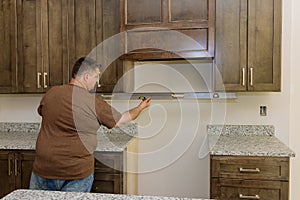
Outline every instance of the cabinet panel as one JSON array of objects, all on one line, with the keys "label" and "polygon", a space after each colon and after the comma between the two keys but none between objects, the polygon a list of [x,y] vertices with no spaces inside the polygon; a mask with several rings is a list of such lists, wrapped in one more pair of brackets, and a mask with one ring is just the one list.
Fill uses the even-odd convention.
[{"label": "cabinet panel", "polygon": [[169,16],[169,20],[170,22],[183,21],[207,21],[208,19],[208,0],[183,0],[185,1],[179,0],[169,0],[169,12],[170,10]]},{"label": "cabinet panel", "polygon": [[125,0],[126,9],[126,13],[125,24],[132,24],[130,25],[139,24],[144,24],[161,23],[162,21],[162,0],[150,0],[152,1],[146,0]]},{"label": "cabinet panel", "polygon": [[223,89],[223,86],[226,91],[246,91],[247,88],[246,83],[247,51],[247,1],[243,0],[216,0],[216,40],[215,63],[216,71],[217,69],[215,88],[217,91]]},{"label": "cabinet panel", "polygon": [[253,85],[250,85],[249,88],[256,91],[266,90],[275,91],[280,91],[280,80],[281,48],[281,0],[267,0],[263,1],[257,0],[249,1],[248,12],[249,23],[248,28],[248,50],[249,48],[248,57],[248,68],[253,68]]},{"label": "cabinet panel", "polygon": [[103,66],[109,66],[105,71],[100,70],[101,73],[100,82],[101,87],[97,89],[97,92],[112,92],[119,78],[120,68],[122,68],[122,63],[116,61],[111,64],[106,60],[111,54],[115,47],[105,47],[101,48],[101,42],[119,33],[119,1],[115,0],[71,0],[68,5],[68,17],[69,57],[69,70],[70,78],[73,66],[76,60],[81,57],[89,56],[97,60]]},{"label": "cabinet panel", "polygon": [[212,177],[233,178],[255,179],[270,180],[289,180],[289,159],[287,158],[258,157],[244,157],[228,156],[224,157],[220,156],[214,156],[214,157],[211,163],[213,171],[212,172]]},{"label": "cabinet panel", "polygon": [[16,188],[24,189],[28,189],[29,187],[30,181],[33,165],[34,160],[35,156],[35,152],[33,151],[22,151],[15,155],[15,166],[18,167],[14,170],[16,170]]},{"label": "cabinet panel", "polygon": [[39,86],[38,80],[42,81],[42,74],[38,74],[38,72],[42,72],[43,61],[42,58],[42,27],[41,4],[41,0],[17,0],[17,15],[18,23],[17,21],[18,31],[18,37],[17,35],[18,43],[18,59],[19,73],[18,73],[21,86],[20,87],[20,92],[42,92],[43,88]]},{"label": "cabinet panel", "polygon": [[223,200],[230,200],[251,199],[257,199],[288,200],[288,182],[266,181],[260,181],[259,183],[255,180],[246,180],[222,179],[218,180],[214,179],[215,184],[216,186],[215,191],[218,191],[218,194],[213,194],[210,198],[217,198]]},{"label": "cabinet panel", "polygon": [[122,182],[123,176],[120,174],[107,174],[95,173],[94,178],[93,186],[92,187],[91,192],[102,193],[123,194]]},{"label": "cabinet panel", "polygon": [[16,40],[15,19],[16,21],[15,14],[15,1],[9,0],[2,0],[0,3],[0,44],[3,46],[0,49],[0,72],[1,76],[0,83],[0,93],[13,93],[17,91],[17,79],[16,74],[17,76],[16,53]]},{"label": "cabinet panel", "polygon": [[15,180],[13,172],[14,158],[14,154],[7,151],[1,151],[0,154],[0,173],[1,177],[0,182],[0,198],[1,198],[9,193],[15,189]]},{"label": "cabinet panel", "polygon": [[[100,51],[103,51],[103,55],[97,54],[97,58],[103,67],[107,67],[104,72],[104,68],[100,69],[101,74],[100,81],[101,87],[97,89],[97,92],[114,92],[112,91],[118,92],[122,91],[122,85],[118,85],[116,88],[116,84],[121,77],[123,73],[123,63],[120,59],[116,58],[116,60],[111,60],[113,55],[122,56],[116,52],[120,52],[121,47],[120,43],[117,39],[120,32],[120,0],[102,0],[102,20],[101,24],[102,28],[102,37],[100,41],[100,37],[98,44],[102,43],[103,50],[99,48]],[[108,46],[112,42],[106,42],[106,40],[113,41],[114,47]]]},{"label": "cabinet panel", "polygon": [[92,192],[111,193],[119,194],[123,193],[123,153],[121,152],[96,152],[94,153],[95,161],[95,165],[94,182],[92,188]]},{"label": "cabinet panel", "polygon": [[67,20],[67,12],[68,14],[67,5],[67,1],[57,0],[45,0],[44,10],[46,14],[43,22],[45,24],[43,29],[44,45],[44,51],[48,52],[44,58],[44,70],[47,74],[46,81],[49,88],[56,85],[61,85],[69,82],[69,75],[68,47]]},{"label": "cabinet panel", "polygon": [[[138,53],[142,49],[149,49],[149,51],[159,51],[163,50],[168,51],[175,53],[182,53],[185,51],[203,51],[207,50],[207,37],[208,29],[191,29],[189,30],[175,30],[171,32],[167,30],[155,31],[150,31],[128,32],[127,35],[128,44],[127,49],[128,52],[137,51]],[[175,44],[174,41],[178,41]]]}]

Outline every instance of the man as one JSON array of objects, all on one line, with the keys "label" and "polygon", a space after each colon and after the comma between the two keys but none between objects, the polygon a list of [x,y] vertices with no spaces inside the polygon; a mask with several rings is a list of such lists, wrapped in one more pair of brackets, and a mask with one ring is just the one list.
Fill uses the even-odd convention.
[{"label": "man", "polygon": [[36,154],[30,182],[30,189],[69,191],[89,192],[93,183],[94,163],[93,153],[97,145],[97,131],[101,124],[109,128],[118,127],[132,120],[136,119],[141,112],[150,105],[150,99],[148,98],[143,101],[136,107],[122,114],[117,111],[104,101],[92,94],[98,84],[100,71],[99,66],[92,58],[84,57],[76,61],[73,68],[72,75],[72,79],[69,84],[52,87],[43,97],[38,108],[38,112],[42,117],[42,121],[40,130],[36,144]]}]

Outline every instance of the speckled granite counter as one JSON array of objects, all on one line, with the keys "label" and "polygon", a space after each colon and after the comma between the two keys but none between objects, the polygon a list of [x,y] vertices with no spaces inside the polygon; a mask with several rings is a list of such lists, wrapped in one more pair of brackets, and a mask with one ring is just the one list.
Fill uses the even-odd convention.
[{"label": "speckled granite counter", "polygon": [[[39,123],[0,123],[0,149],[11,149],[34,150],[35,148],[36,140],[38,135]],[[127,146],[131,141],[137,133],[137,129],[136,124],[128,124],[119,128],[108,129],[105,127],[101,126],[99,130],[97,135],[98,139],[98,144],[96,150],[101,152],[105,151],[122,152]]]},{"label": "speckled granite counter", "polygon": [[68,192],[48,191],[26,190],[15,190],[15,191],[9,194],[2,199],[5,200],[20,200],[18,199],[26,200],[49,200],[60,199],[70,200],[68,199],[77,200],[110,200],[193,200],[190,198],[182,198],[168,197],[150,196],[146,196],[124,195],[110,194],[88,193],[84,193]]},{"label": "speckled granite counter", "polygon": [[283,157],[294,157],[295,153],[288,147],[277,138],[275,136],[275,131],[274,126],[266,125],[208,125],[207,129],[208,133],[208,139],[210,151],[210,155],[223,155],[246,156],[260,156]]}]

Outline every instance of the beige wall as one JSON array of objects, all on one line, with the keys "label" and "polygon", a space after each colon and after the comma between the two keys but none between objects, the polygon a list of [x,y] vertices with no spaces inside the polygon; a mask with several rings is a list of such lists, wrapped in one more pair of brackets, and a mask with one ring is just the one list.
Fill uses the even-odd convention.
[{"label": "beige wall", "polygon": [[[291,159],[291,199],[300,199],[300,192],[296,186],[300,184],[300,162],[298,158],[300,154],[300,140],[298,122],[300,118],[300,80],[298,76],[300,68],[298,59],[300,55],[299,49],[300,45],[300,26],[299,22],[300,14],[296,9],[300,7],[300,0],[283,1],[282,81],[282,93],[239,93],[237,100],[211,102],[207,101],[186,101],[182,102],[166,101],[154,101],[148,112],[144,112],[137,121],[140,125],[140,141],[139,148],[141,153],[139,157],[139,194],[187,197],[209,197],[209,164],[207,156],[199,160],[200,147],[205,136],[205,126],[209,123],[250,124],[271,124],[275,125],[277,137],[296,151],[297,157]],[[40,118],[35,111],[41,97],[39,95],[33,96],[18,96],[0,95],[0,122],[12,121],[39,122]],[[112,104],[122,111],[138,103],[133,101],[128,106],[126,102],[118,101]],[[268,109],[268,117],[259,117],[259,105],[266,105]]]}]

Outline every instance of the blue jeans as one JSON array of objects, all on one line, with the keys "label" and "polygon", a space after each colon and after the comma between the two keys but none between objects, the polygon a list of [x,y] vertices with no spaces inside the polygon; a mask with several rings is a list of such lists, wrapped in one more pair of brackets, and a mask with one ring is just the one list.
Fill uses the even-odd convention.
[{"label": "blue jeans", "polygon": [[43,178],[36,175],[32,172],[30,181],[30,185],[29,189],[38,190],[44,190],[61,191],[80,192],[90,192],[93,182],[94,178],[94,174],[93,173],[89,176],[85,178],[76,180],[59,180]]}]

